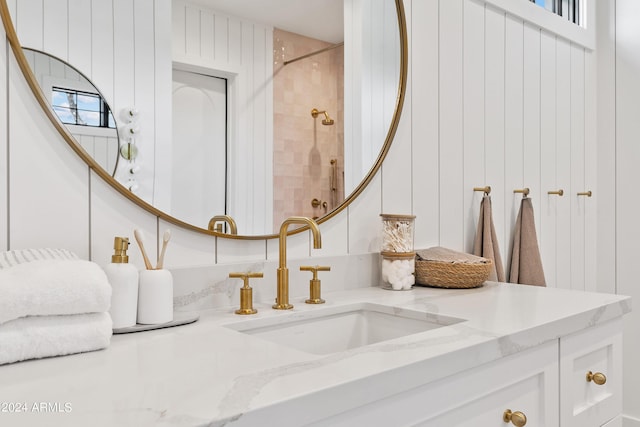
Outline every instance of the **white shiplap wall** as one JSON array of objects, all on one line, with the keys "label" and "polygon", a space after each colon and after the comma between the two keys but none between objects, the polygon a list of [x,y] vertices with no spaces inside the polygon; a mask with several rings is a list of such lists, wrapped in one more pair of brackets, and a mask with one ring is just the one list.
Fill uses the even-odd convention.
[{"label": "white shiplap wall", "polygon": [[[140,195],[147,200],[152,200],[154,187],[162,187],[163,174],[154,175],[154,166],[163,164],[162,153],[153,150],[170,141],[171,125],[157,105],[170,105],[171,85],[170,8],[167,2],[148,0],[132,2],[120,0],[94,1],[73,0],[57,1],[9,0],[8,5],[22,45],[48,52],[74,65],[95,83],[113,108],[117,119],[121,109],[136,106],[141,112],[140,122],[141,134],[137,141],[141,145],[139,160],[144,168],[136,178],[141,185]],[[7,231],[7,246],[14,248],[56,244],[68,246],[84,256],[107,262],[115,230],[129,236],[137,215],[125,216],[116,224],[111,224],[110,218],[93,203],[99,191],[91,191],[90,173],[83,164],[79,170],[73,170],[77,157],[67,149],[50,143],[57,138],[45,121],[40,122],[37,111],[25,92],[24,109],[11,108],[9,127],[9,192],[8,210],[13,212]],[[32,207],[39,194],[54,206],[46,217]],[[11,99],[17,99],[21,90],[18,70],[11,68],[11,82],[15,87]],[[57,175],[65,175],[67,169],[78,178],[56,183]],[[156,233],[156,219],[149,215],[154,220],[145,226],[143,221],[136,225]],[[39,121],[34,129],[26,129],[22,124],[31,120]],[[47,142],[44,151],[53,150],[46,155],[37,146],[39,140]],[[48,178],[34,178],[34,167]],[[117,208],[118,213],[131,209],[127,206]],[[37,165],[38,158],[43,156],[42,163],[51,163]],[[116,227],[101,227],[105,222]],[[79,192],[73,189],[79,186],[83,189]],[[162,200],[156,196],[158,204],[162,205]],[[36,166],[27,166],[30,161]],[[46,181],[39,185],[39,179]]]},{"label": "white shiplap wall", "polygon": [[394,114],[398,88],[400,54],[398,49],[399,37],[396,11],[394,2],[383,0],[350,0],[344,2],[344,18],[346,25],[344,44],[344,148],[345,161],[344,180],[345,194],[350,194],[359,184],[375,162],[380,152]]},{"label": "white shiplap wall", "polygon": [[603,171],[603,186],[607,199],[601,206],[607,220],[598,224],[602,227],[601,240],[612,243],[602,247],[601,256],[612,263],[602,263],[613,268],[603,271],[602,279],[616,284],[616,292],[634,298],[634,310],[624,318],[624,414],[634,418],[627,425],[637,427],[640,423],[640,367],[637,362],[640,357],[640,312],[637,308],[637,300],[640,296],[637,271],[638,243],[640,236],[640,224],[638,220],[637,184],[640,179],[640,147],[638,143],[640,107],[640,85],[638,78],[640,71],[640,28],[637,24],[640,16],[640,2],[632,0],[604,0],[599,6],[604,29],[598,39],[602,57],[598,71],[602,76],[599,98],[599,135],[601,146],[599,163]]},{"label": "white shiplap wall", "polygon": [[[585,175],[595,175],[595,160],[584,153],[595,149],[595,139],[585,137],[593,133],[594,107],[586,104],[585,99],[593,101],[595,85],[586,86],[586,63],[592,64],[593,52],[484,2],[471,0],[412,2],[412,20],[421,24],[412,28],[412,118],[411,147],[413,154],[413,211],[417,216],[416,247],[425,247],[438,244],[470,252],[475,233],[481,194],[472,192],[473,186],[492,186],[493,216],[505,265],[509,265],[512,234],[521,196],[513,193],[513,189],[530,188],[535,210],[537,229],[548,285],[583,289],[595,289],[595,264],[585,264],[586,254],[594,253],[593,228],[586,228],[585,216],[595,212],[593,199],[580,198],[575,193],[586,190]],[[563,189],[566,196],[547,195],[548,191]],[[385,188],[393,178],[385,169]],[[398,179],[397,188],[403,187]]]},{"label": "white shiplap wall", "polygon": [[[125,124],[120,115],[123,109],[135,106],[140,112],[139,126],[141,134],[135,139],[140,151],[137,161],[142,170],[135,177],[139,184],[137,195],[161,208],[169,208],[169,197],[159,189],[168,188],[168,175],[156,173],[157,170],[166,170],[169,163],[171,126],[170,119],[171,84],[171,48],[168,43],[170,36],[170,10],[166,2],[150,0],[138,0],[134,2],[121,0],[86,1],[82,0],[8,0],[15,27],[22,45],[49,53],[71,64],[90,79],[108,101],[120,126]],[[123,160],[117,176],[126,182],[128,175]]]},{"label": "white shiplap wall", "polygon": [[[594,109],[593,85],[585,84],[593,66],[591,51],[478,0],[405,2],[410,34],[410,64],[407,100],[396,139],[379,175],[361,197],[343,213],[322,227],[333,234],[322,250],[311,252],[328,255],[377,251],[377,235],[369,231],[378,228],[380,212],[412,212],[417,215],[416,246],[420,248],[438,244],[461,250],[470,250],[482,194],[472,192],[474,186],[491,185],[495,221],[503,255],[507,262],[512,230],[520,198],[512,189],[529,186],[536,210],[537,227],[549,286],[595,289],[595,265],[584,263],[594,250],[593,228],[585,226],[593,214],[593,199],[579,198],[574,193],[586,190],[586,176],[594,176],[593,158],[585,154],[592,151],[595,138],[589,138]],[[113,32],[113,75],[95,64],[101,55],[91,54],[91,74],[100,71],[111,76],[113,94],[131,102],[133,94],[161,91],[147,82],[138,84],[144,74],[168,77],[164,62],[138,55],[144,46],[124,43],[125,39],[151,44],[167,34],[143,30],[151,24],[141,16],[154,16],[154,25],[170,21],[171,9],[146,1],[135,2],[135,6],[115,1],[104,11],[104,2],[92,2],[91,13],[111,11],[112,28],[124,25],[122,31]],[[185,230],[182,245],[191,255],[174,259],[176,265],[190,265],[207,260],[227,261],[272,258],[277,254],[273,242],[241,242],[211,239]],[[120,215],[106,215],[104,210],[124,211],[138,208],[111,208],[102,205],[105,197],[110,207],[119,197],[111,190],[95,184],[91,179],[91,231],[85,244],[77,244],[96,253],[110,252],[100,248],[116,223],[123,232],[132,228],[125,219],[114,221]],[[8,224],[12,235],[9,246],[22,246],[38,233],[28,229],[19,214],[23,208],[15,195],[41,191],[26,168],[10,168],[11,185],[19,186],[10,194],[10,210],[17,211]],[[193,47],[186,38],[174,37],[173,46],[185,45],[185,55],[175,54],[180,62],[195,58],[186,53],[196,50],[205,66],[213,55],[205,42]],[[20,24],[22,1],[16,13],[25,38],[35,45],[43,42],[45,25]],[[89,201],[81,202],[89,190],[88,174],[84,168],[74,173],[85,177],[76,213],[89,224]],[[10,145],[11,161],[21,162],[20,138],[19,120],[13,124]],[[183,5],[178,9],[200,22],[198,35],[207,34],[202,22],[217,19]],[[291,253],[310,254],[308,236],[294,236],[290,245]],[[157,238],[157,219],[143,212],[139,221]],[[237,30],[247,32],[246,38],[265,44],[265,37],[241,26]],[[133,80],[117,67],[133,60],[135,72]],[[269,126],[264,118],[248,131],[263,133]],[[54,49],[62,58],[74,51],[63,43]],[[564,189],[565,197],[547,196],[547,190]],[[265,76],[265,69],[255,66],[250,74]],[[224,46],[211,42],[213,52],[224,52]],[[245,53],[242,57],[228,62],[241,68]],[[37,13],[41,1],[30,5]],[[129,88],[123,92],[113,90],[115,86]],[[173,8],[173,24],[179,13]],[[58,234],[48,229],[43,236]],[[223,58],[230,58],[233,48]],[[38,138],[29,137],[37,145]]]}]

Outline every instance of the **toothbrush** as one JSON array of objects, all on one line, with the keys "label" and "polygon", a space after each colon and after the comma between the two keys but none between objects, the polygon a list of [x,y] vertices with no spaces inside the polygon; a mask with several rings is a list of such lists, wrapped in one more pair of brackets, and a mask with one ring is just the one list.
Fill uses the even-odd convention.
[{"label": "toothbrush", "polygon": [[135,229],[134,231],[134,235],[137,242],[141,251],[144,261],[146,269],[148,270],[152,270],[153,268],[147,256],[143,243],[144,235],[141,229]]},{"label": "toothbrush", "polygon": [[162,248],[157,264],[156,269],[162,269],[163,267],[163,263],[166,249],[169,241],[171,237],[171,233],[170,229],[168,229],[164,232],[163,239],[163,244]]}]

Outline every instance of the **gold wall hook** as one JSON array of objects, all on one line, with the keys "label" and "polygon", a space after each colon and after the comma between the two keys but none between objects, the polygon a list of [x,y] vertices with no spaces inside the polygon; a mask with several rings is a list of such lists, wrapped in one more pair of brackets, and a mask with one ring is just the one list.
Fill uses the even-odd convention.
[{"label": "gold wall hook", "polygon": [[489,195],[491,191],[491,187],[490,186],[486,186],[484,187],[474,187],[474,192],[484,192],[485,195]]},{"label": "gold wall hook", "polygon": [[560,190],[552,191],[548,191],[548,195],[554,195],[563,196],[564,192],[563,189],[558,189]]},{"label": "gold wall hook", "polygon": [[530,189],[529,188],[525,188],[523,189],[519,189],[513,190],[513,193],[519,193],[524,195],[525,197],[529,195],[530,191]]},{"label": "gold wall hook", "polygon": [[583,192],[578,192],[577,195],[580,196],[592,197],[592,192],[590,189],[589,191]]}]

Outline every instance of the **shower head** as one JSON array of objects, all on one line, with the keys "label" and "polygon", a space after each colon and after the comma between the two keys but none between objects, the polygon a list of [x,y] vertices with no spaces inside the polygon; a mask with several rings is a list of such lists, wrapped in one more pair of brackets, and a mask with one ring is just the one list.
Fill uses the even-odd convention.
[{"label": "shower head", "polygon": [[322,124],[328,126],[332,125],[334,124],[334,120],[330,118],[328,114],[325,110],[321,111],[317,110],[319,109],[314,108],[311,112],[312,117],[316,119],[319,114],[324,114],[325,118],[322,120]]}]

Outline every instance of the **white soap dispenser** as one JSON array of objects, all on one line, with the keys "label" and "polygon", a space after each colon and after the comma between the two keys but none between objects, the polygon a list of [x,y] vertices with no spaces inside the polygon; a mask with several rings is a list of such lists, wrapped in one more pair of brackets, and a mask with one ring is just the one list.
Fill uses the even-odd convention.
[{"label": "white soap dispenser", "polygon": [[125,237],[115,237],[114,242],[114,254],[112,257],[112,262],[105,267],[105,270],[108,280],[112,287],[111,306],[109,312],[113,322],[113,329],[135,326],[137,318],[138,288],[138,270],[132,265],[128,263],[128,257],[127,252],[129,244],[129,239]]}]

